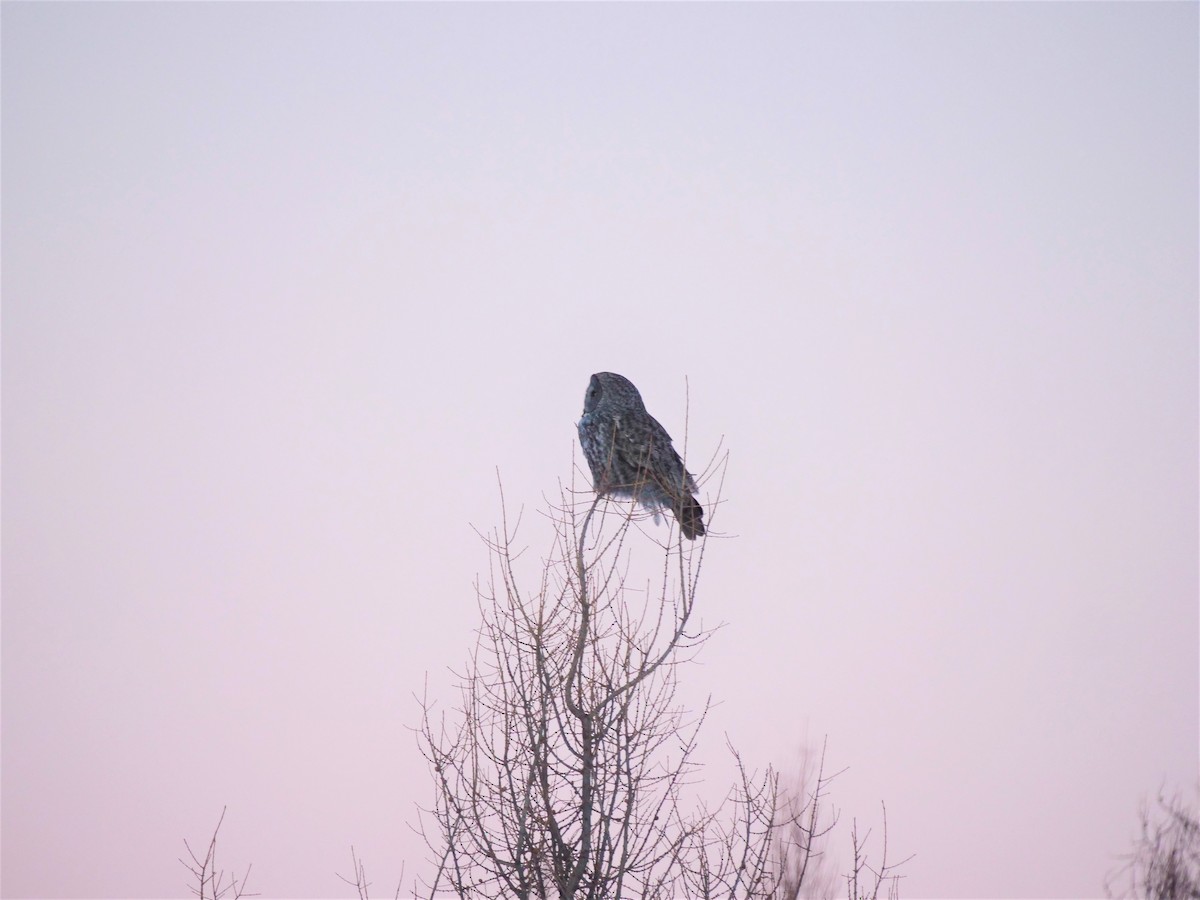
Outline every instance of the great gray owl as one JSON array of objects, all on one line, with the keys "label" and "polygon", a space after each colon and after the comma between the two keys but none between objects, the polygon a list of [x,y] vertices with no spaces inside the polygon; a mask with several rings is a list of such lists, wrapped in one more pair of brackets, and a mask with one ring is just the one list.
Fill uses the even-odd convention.
[{"label": "great gray owl", "polygon": [[695,498],[696,486],[662,425],[648,413],[638,390],[629,380],[618,374],[603,372],[592,375],[585,396],[583,415],[578,424],[580,442],[592,474],[596,493],[632,498],[656,514],[659,509],[670,509],[678,521],[684,536],[691,540],[705,533],[702,508]]}]

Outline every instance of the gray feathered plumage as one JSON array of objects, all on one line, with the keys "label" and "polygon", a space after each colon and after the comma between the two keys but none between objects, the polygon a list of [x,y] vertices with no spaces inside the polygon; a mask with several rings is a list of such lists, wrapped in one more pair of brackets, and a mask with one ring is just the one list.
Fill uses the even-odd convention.
[{"label": "gray feathered plumage", "polygon": [[704,534],[703,511],[695,496],[697,488],[663,426],[648,413],[638,390],[629,380],[615,373],[603,372],[592,375],[585,396],[583,415],[578,424],[580,442],[592,474],[596,493],[632,498],[656,514],[659,509],[669,509],[675,515],[684,536],[690,540]]}]

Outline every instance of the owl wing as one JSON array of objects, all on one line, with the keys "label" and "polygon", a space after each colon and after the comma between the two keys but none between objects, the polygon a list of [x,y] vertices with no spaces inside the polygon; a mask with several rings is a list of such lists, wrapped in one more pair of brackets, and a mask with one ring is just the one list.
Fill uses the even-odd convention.
[{"label": "owl wing", "polygon": [[617,458],[614,469],[622,473],[622,481],[637,493],[646,494],[645,500],[672,507],[681,489],[686,483],[682,462],[672,446],[671,438],[663,426],[650,416],[644,414],[624,416],[617,423],[614,453]]},{"label": "owl wing", "polygon": [[660,507],[672,510],[688,540],[704,533],[703,510],[694,496],[696,486],[664,427],[646,413],[644,425],[641,429],[628,429],[625,437],[618,431],[617,445],[636,474],[632,480],[637,486],[633,491],[649,508]]}]

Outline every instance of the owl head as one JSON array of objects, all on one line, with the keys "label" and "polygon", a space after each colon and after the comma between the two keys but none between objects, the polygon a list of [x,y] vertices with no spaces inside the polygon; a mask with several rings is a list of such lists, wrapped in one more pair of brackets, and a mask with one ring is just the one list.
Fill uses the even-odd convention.
[{"label": "owl head", "polygon": [[585,415],[599,409],[610,410],[646,410],[639,392],[632,382],[621,375],[609,372],[601,372],[592,375],[585,395],[584,408]]}]

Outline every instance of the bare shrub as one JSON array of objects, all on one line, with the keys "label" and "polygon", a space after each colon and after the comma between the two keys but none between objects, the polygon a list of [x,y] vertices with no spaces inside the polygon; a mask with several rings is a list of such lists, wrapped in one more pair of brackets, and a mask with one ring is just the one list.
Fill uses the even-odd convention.
[{"label": "bare shrub", "polygon": [[1168,799],[1160,792],[1154,804],[1144,803],[1140,811],[1140,833],[1134,842],[1134,847],[1121,866],[1108,877],[1106,885],[1109,896],[1153,900],[1200,900],[1200,816],[1177,795]]}]

